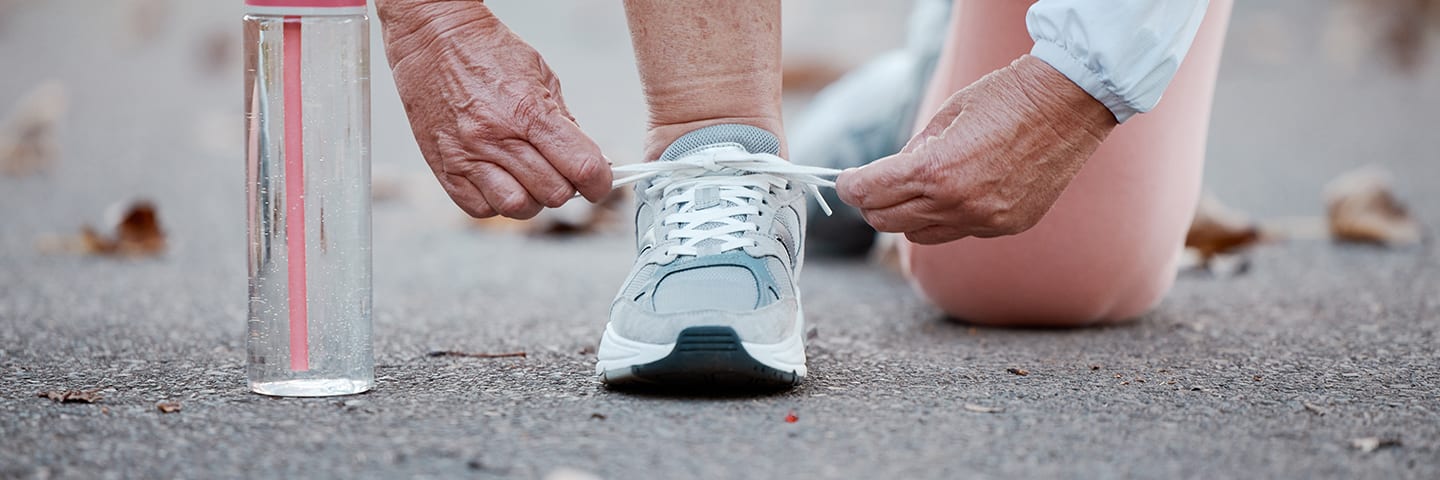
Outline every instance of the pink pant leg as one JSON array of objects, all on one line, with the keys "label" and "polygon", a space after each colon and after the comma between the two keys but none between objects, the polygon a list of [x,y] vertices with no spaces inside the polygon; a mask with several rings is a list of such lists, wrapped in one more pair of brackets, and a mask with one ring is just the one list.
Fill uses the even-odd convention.
[{"label": "pink pant leg", "polygon": [[[968,238],[937,246],[908,245],[908,264],[915,287],[948,314],[975,323],[1016,326],[1025,325],[1075,326],[1132,318],[1154,307],[1173,284],[1177,258],[1199,195],[1208,123],[1224,33],[1232,5],[1231,0],[1213,0],[1195,43],[1159,106],[1117,128],[1089,161],[1040,224],[1020,235],[991,239]],[[926,120],[950,94],[1027,52],[1032,46],[1023,21],[1028,2],[961,0],[956,2],[947,43],[921,114]]]}]

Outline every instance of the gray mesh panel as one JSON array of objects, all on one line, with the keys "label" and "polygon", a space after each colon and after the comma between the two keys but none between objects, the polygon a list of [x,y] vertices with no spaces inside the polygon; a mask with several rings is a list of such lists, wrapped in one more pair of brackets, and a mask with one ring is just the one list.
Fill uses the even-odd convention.
[{"label": "gray mesh panel", "polygon": [[756,278],[749,270],[741,266],[716,265],[674,272],[661,279],[654,292],[653,307],[656,313],[668,313],[701,310],[715,310],[743,312],[757,308],[759,291]]},{"label": "gray mesh panel", "polygon": [[685,134],[670,145],[662,154],[659,160],[666,161],[678,159],[698,149],[722,143],[733,143],[741,146],[751,153],[760,153],[779,154],[780,142],[775,135],[763,129],[747,125],[731,124],[724,124],[706,127]]}]

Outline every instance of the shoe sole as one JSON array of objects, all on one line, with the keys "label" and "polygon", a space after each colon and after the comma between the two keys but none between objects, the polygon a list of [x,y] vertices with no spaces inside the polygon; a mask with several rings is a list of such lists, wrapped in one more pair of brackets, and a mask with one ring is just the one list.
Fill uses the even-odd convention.
[{"label": "shoe sole", "polygon": [[780,388],[798,385],[806,375],[802,322],[797,314],[797,327],[790,338],[775,344],[755,344],[741,341],[735,330],[727,326],[694,326],[682,330],[673,344],[651,344],[622,338],[608,324],[600,346],[600,358],[596,370],[602,381],[610,385],[654,385],[692,387],[751,389],[762,388]]}]

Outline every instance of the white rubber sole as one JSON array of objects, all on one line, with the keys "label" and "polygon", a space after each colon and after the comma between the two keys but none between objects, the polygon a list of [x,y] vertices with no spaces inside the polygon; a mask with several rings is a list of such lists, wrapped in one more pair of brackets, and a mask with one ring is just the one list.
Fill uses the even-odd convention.
[{"label": "white rubber sole", "polygon": [[[597,351],[596,373],[606,384],[655,383],[653,378],[648,378],[636,372],[646,367],[656,365],[676,353],[677,342],[654,344],[632,340],[619,335],[608,323]],[[781,342],[766,344],[738,341],[742,353],[755,363],[794,377],[789,382],[793,384],[804,378],[807,373],[804,345],[804,323],[803,309],[797,312],[791,334]]]}]

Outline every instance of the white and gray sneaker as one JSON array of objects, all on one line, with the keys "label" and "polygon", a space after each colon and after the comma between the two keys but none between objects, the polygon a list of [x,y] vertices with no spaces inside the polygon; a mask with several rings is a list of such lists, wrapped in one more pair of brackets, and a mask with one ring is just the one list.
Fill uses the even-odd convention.
[{"label": "white and gray sneaker", "polygon": [[667,148],[658,161],[615,168],[617,185],[636,183],[637,261],[611,307],[610,318],[598,348],[597,373],[606,384],[644,383],[752,387],[780,387],[798,384],[806,374],[804,345],[805,325],[796,281],[803,261],[806,192],[819,196],[819,186],[832,187],[837,170],[794,165],[778,157],[779,139],[763,129],[742,125],[717,125],[689,132]]}]

